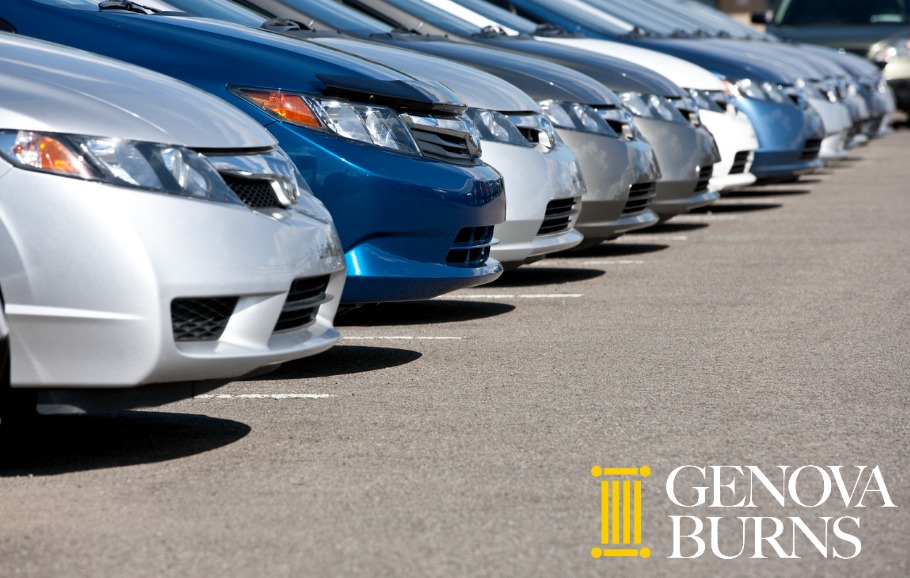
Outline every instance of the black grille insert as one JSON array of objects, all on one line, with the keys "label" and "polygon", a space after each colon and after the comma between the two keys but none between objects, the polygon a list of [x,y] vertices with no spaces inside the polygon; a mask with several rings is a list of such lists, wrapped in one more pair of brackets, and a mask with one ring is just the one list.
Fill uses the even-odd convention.
[{"label": "black grille insert", "polygon": [[448,252],[446,259],[448,265],[463,267],[478,267],[485,264],[490,254],[490,247],[493,241],[493,225],[483,227],[467,227],[460,230],[451,248]]},{"label": "black grille insert", "polygon": [[202,341],[214,341],[220,338],[233,312],[238,301],[238,297],[222,297],[218,298],[181,298],[173,300],[171,304],[171,313],[172,329],[175,341],[179,342]]},{"label": "black grille insert", "polygon": [[745,173],[746,166],[748,163],[750,155],[750,151],[740,151],[736,153],[732,166],[730,170],[730,174],[741,174]]},{"label": "black grille insert", "polygon": [[709,187],[709,182],[713,174],[713,165],[702,168],[699,172],[699,178],[695,190],[696,193],[707,192]]},{"label": "black grille insert", "polygon": [[629,215],[637,213],[648,208],[656,195],[656,182],[639,182],[631,185],[628,200],[622,212],[623,215]]},{"label": "black grille insert", "polygon": [[231,174],[221,173],[221,175],[227,184],[232,190],[244,203],[253,208],[283,208],[282,204],[273,190],[271,181],[264,179],[246,178]]},{"label": "black grille insert", "polygon": [[330,279],[329,275],[319,277],[298,279],[293,281],[287,298],[274,328],[274,332],[290,331],[306,327],[314,322],[318,313],[319,306],[328,301],[326,292]]},{"label": "black grille insert", "polygon": [[801,160],[806,161],[814,160],[818,157],[821,147],[822,139],[808,139],[806,142],[800,157]]},{"label": "black grille insert", "polygon": [[564,231],[569,229],[572,217],[579,212],[575,209],[578,198],[574,197],[572,198],[558,199],[550,201],[547,206],[544,219],[536,235],[542,235],[555,233]]},{"label": "black grille insert", "polygon": [[429,126],[414,124],[409,128],[422,154],[426,157],[459,164],[476,164],[480,161],[476,148],[470,144],[468,134]]}]

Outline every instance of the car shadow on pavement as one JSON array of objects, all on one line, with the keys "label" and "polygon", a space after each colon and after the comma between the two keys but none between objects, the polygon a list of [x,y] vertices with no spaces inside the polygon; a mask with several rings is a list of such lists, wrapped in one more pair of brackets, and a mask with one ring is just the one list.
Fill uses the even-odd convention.
[{"label": "car shadow on pavement", "polygon": [[399,366],[415,361],[422,356],[421,352],[398,348],[348,345],[337,345],[328,351],[318,355],[284,364],[273,372],[258,376],[254,380],[277,380],[327,377],[365,372]]},{"label": "car shadow on pavement", "polygon": [[601,244],[578,251],[565,253],[558,255],[563,258],[582,258],[586,259],[597,258],[624,257],[636,255],[640,255],[660,251],[669,248],[669,245],[656,243],[652,243],[624,242],[624,240],[630,240],[635,238],[624,236],[621,240],[617,240],[601,243]]},{"label": "car shadow on pavement", "polygon": [[[522,267],[505,273],[498,279],[485,287],[523,287],[553,285],[560,285],[568,283],[579,282],[603,276],[605,271],[592,269],[568,268],[540,266]],[[482,291],[484,286],[480,286],[474,290]]]},{"label": "car shadow on pavement", "polygon": [[732,203],[728,204],[722,203],[716,203],[708,207],[697,209],[691,212],[697,214],[713,214],[743,212],[752,212],[776,209],[783,207],[782,203]]},{"label": "car shadow on pavement", "polygon": [[0,477],[27,476],[43,476],[167,461],[203,453],[229,445],[245,437],[251,430],[250,426],[236,421],[193,414],[183,414],[153,411],[123,411],[106,414],[55,416],[39,416],[21,423],[6,424],[0,428]]},{"label": "car shadow on pavement", "polygon": [[808,188],[785,188],[777,189],[769,187],[757,187],[728,192],[723,194],[722,199],[759,198],[773,196],[795,196],[809,194],[812,190]]},{"label": "car shadow on pavement", "polygon": [[444,297],[430,300],[397,303],[392,302],[368,305],[346,311],[336,316],[335,323],[336,327],[353,326],[399,326],[449,323],[467,321],[492,317],[504,314],[514,310],[515,306],[503,303],[477,302],[459,299],[448,299]]}]

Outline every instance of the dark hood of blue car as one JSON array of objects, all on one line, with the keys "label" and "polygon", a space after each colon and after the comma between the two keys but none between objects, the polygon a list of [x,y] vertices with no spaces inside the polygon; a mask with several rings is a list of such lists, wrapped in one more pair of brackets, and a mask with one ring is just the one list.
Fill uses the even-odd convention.
[{"label": "dark hood of blue car", "polygon": [[98,12],[50,6],[26,0],[18,0],[13,6],[0,7],[0,16],[12,24],[17,32],[121,59],[165,73],[214,92],[228,85],[253,86],[364,99],[394,106],[459,111],[465,106],[460,98],[441,84],[424,82],[337,50],[241,25],[206,19],[175,16],[146,15],[123,12]]}]

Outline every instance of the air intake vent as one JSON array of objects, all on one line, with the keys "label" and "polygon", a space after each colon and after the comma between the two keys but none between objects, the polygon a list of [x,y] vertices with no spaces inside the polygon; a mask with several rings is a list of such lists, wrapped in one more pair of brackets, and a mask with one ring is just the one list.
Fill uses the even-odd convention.
[{"label": "air intake vent", "polygon": [[252,208],[284,208],[279,200],[272,187],[271,181],[263,179],[246,178],[227,173],[220,173],[227,184],[238,197],[246,204]]},{"label": "air intake vent", "polygon": [[172,300],[171,308],[172,331],[176,342],[207,341],[213,341],[220,338],[231,316],[238,301],[238,297],[223,297],[219,298],[183,298]]},{"label": "air intake vent", "polygon": [[455,241],[448,253],[446,259],[447,265],[463,267],[479,267],[485,264],[490,254],[490,247],[493,243],[493,226],[484,227],[469,227],[461,229],[456,237]]},{"label": "air intake vent", "polygon": [[468,134],[435,127],[417,124],[413,124],[409,128],[423,156],[452,163],[473,165],[479,163],[479,156],[475,147],[471,146]]},{"label": "air intake vent", "polygon": [[329,300],[326,293],[330,277],[327,275],[318,277],[297,279],[292,284],[287,298],[273,332],[291,331],[305,327],[314,322],[318,313],[319,306]]},{"label": "air intake vent", "polygon": [[804,161],[809,161],[817,159],[820,151],[822,140],[820,139],[810,139],[806,141],[803,151],[801,154],[800,159]]},{"label": "air intake vent", "polygon": [[746,172],[745,170],[750,158],[750,151],[740,151],[736,153],[732,166],[730,170],[730,174],[742,174]]},{"label": "air intake vent", "polygon": [[699,193],[708,191],[709,182],[713,174],[713,166],[709,166],[701,169],[699,173],[699,178],[695,190],[696,193]]},{"label": "air intake vent", "polygon": [[569,229],[572,217],[579,212],[575,207],[579,199],[577,196],[573,198],[559,199],[550,201],[547,206],[545,216],[537,235],[543,235],[561,232]]},{"label": "air intake vent", "polygon": [[623,215],[631,215],[647,209],[651,204],[656,195],[656,182],[641,182],[630,185],[630,193],[626,204],[622,212]]}]

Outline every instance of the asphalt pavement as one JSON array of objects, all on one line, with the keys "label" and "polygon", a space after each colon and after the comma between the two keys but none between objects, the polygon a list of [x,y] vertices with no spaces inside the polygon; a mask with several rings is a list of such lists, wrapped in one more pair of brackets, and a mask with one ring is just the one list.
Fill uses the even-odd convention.
[{"label": "asphalt pavement", "polygon": [[[344,340],[324,355],[287,365],[263,379],[234,382],[206,396],[151,410],[41,420],[0,437],[0,576],[429,576],[845,576],[909,576],[910,561],[910,130],[904,129],[854,151],[850,160],[796,183],[749,189],[722,199],[716,206],[578,254],[541,261],[507,274],[496,283],[425,302],[362,308],[337,318]],[[640,501],[625,489],[640,481]],[[615,520],[612,495],[620,496]]]}]

